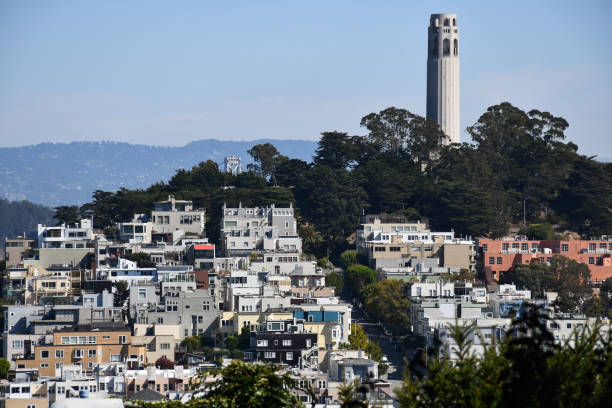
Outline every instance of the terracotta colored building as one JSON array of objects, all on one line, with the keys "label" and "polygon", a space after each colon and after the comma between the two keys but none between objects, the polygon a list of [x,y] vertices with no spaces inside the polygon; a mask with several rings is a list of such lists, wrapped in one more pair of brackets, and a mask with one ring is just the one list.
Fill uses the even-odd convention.
[{"label": "terracotta colored building", "polygon": [[17,368],[37,369],[40,377],[52,377],[60,375],[63,365],[81,365],[83,372],[92,371],[95,363],[127,362],[131,368],[138,368],[147,365],[146,357],[147,353],[146,346],[131,346],[131,330],[126,326],[111,327],[111,325],[93,326],[87,326],[57,330],[53,334],[53,340],[52,344],[31,345],[26,358],[16,360]]},{"label": "terracotta colored building", "polygon": [[500,275],[512,269],[518,264],[546,263],[551,261],[553,256],[560,255],[588,265],[591,272],[591,281],[600,282],[612,276],[612,236],[602,236],[601,239],[591,240],[524,240],[520,239],[506,240],[478,239],[478,246],[485,275],[490,272],[493,279],[499,279]]}]

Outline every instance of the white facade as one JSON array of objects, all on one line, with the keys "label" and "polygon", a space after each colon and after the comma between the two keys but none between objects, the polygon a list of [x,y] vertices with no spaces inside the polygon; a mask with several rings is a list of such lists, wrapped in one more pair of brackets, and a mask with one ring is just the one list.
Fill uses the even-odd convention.
[{"label": "white facade", "polygon": [[39,248],[86,248],[88,243],[92,241],[93,237],[93,223],[91,219],[82,219],[80,223],[72,226],[64,224],[57,226],[49,226],[38,224],[37,231]]},{"label": "white facade", "polygon": [[428,31],[427,89],[427,101],[426,116],[438,124],[447,137],[443,142],[445,144],[460,143],[460,103],[459,84],[460,80],[459,73],[459,32],[456,14],[432,14]]}]

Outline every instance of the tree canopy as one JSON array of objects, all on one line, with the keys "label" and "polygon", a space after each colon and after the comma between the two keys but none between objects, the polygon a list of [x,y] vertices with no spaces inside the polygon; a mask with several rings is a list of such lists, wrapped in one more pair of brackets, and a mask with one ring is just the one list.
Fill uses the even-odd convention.
[{"label": "tree canopy", "polygon": [[[499,237],[506,234],[511,224],[521,224],[524,217],[528,224],[550,225],[561,231],[569,229],[588,236],[605,234],[612,230],[612,166],[578,154],[578,145],[565,142],[566,120],[546,112],[531,110],[526,112],[506,102],[490,107],[467,130],[473,142],[450,146],[444,145],[445,136],[434,122],[402,109],[392,107],[364,116],[361,122],[365,135],[350,135],[342,131],[322,132],[312,163],[282,156],[271,143],[254,145],[248,152],[254,160],[246,172],[236,175],[222,172],[214,161],[202,162],[190,169],[181,169],[166,183],[161,182],[143,190],[95,191],[91,202],[79,207],[79,215],[93,214],[95,227],[103,228],[115,222],[129,220],[134,213],[150,212],[153,202],[174,193],[177,198],[193,200],[195,205],[207,209],[206,234],[212,242],[218,242],[222,204],[251,206],[275,203],[280,206],[293,203],[296,209],[305,251],[319,257],[328,256],[334,261],[352,245],[352,238],[362,213],[403,213],[412,217],[428,217],[432,229],[448,231],[453,227],[457,235]],[[550,236],[550,229],[533,227],[526,230],[530,236]],[[60,217],[72,219],[73,209],[63,208]]]},{"label": "tree canopy", "polygon": [[530,290],[533,296],[542,297],[545,291],[558,292],[558,298],[554,304],[560,311],[573,313],[586,311],[584,305],[586,297],[591,295],[592,290],[589,284],[591,274],[587,265],[559,255],[554,255],[549,265],[541,263],[535,263],[528,265],[517,265],[514,270],[503,275],[501,279],[501,283],[515,283],[517,287]]}]

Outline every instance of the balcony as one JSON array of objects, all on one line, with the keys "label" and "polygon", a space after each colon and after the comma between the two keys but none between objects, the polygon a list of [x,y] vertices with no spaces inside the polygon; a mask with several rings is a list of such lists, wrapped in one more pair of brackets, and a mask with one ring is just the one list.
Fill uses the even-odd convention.
[{"label": "balcony", "polygon": [[604,248],[598,249],[588,249],[585,248],[581,249],[580,253],[585,254],[612,254],[612,249],[602,249]]}]

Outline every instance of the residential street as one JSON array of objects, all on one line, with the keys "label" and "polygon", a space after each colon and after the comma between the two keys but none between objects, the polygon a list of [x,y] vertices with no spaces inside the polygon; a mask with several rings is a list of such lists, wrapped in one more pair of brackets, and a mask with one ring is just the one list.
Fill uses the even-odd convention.
[{"label": "residential street", "polygon": [[400,345],[397,350],[395,349],[392,336],[386,334],[381,326],[376,322],[365,318],[364,314],[358,306],[354,304],[353,313],[353,322],[357,323],[364,331],[370,340],[379,344],[383,352],[387,357],[389,361],[389,369],[387,374],[381,378],[386,379],[391,383],[392,390],[401,386],[403,376],[404,364],[404,356],[413,356],[414,350],[406,350]]}]

